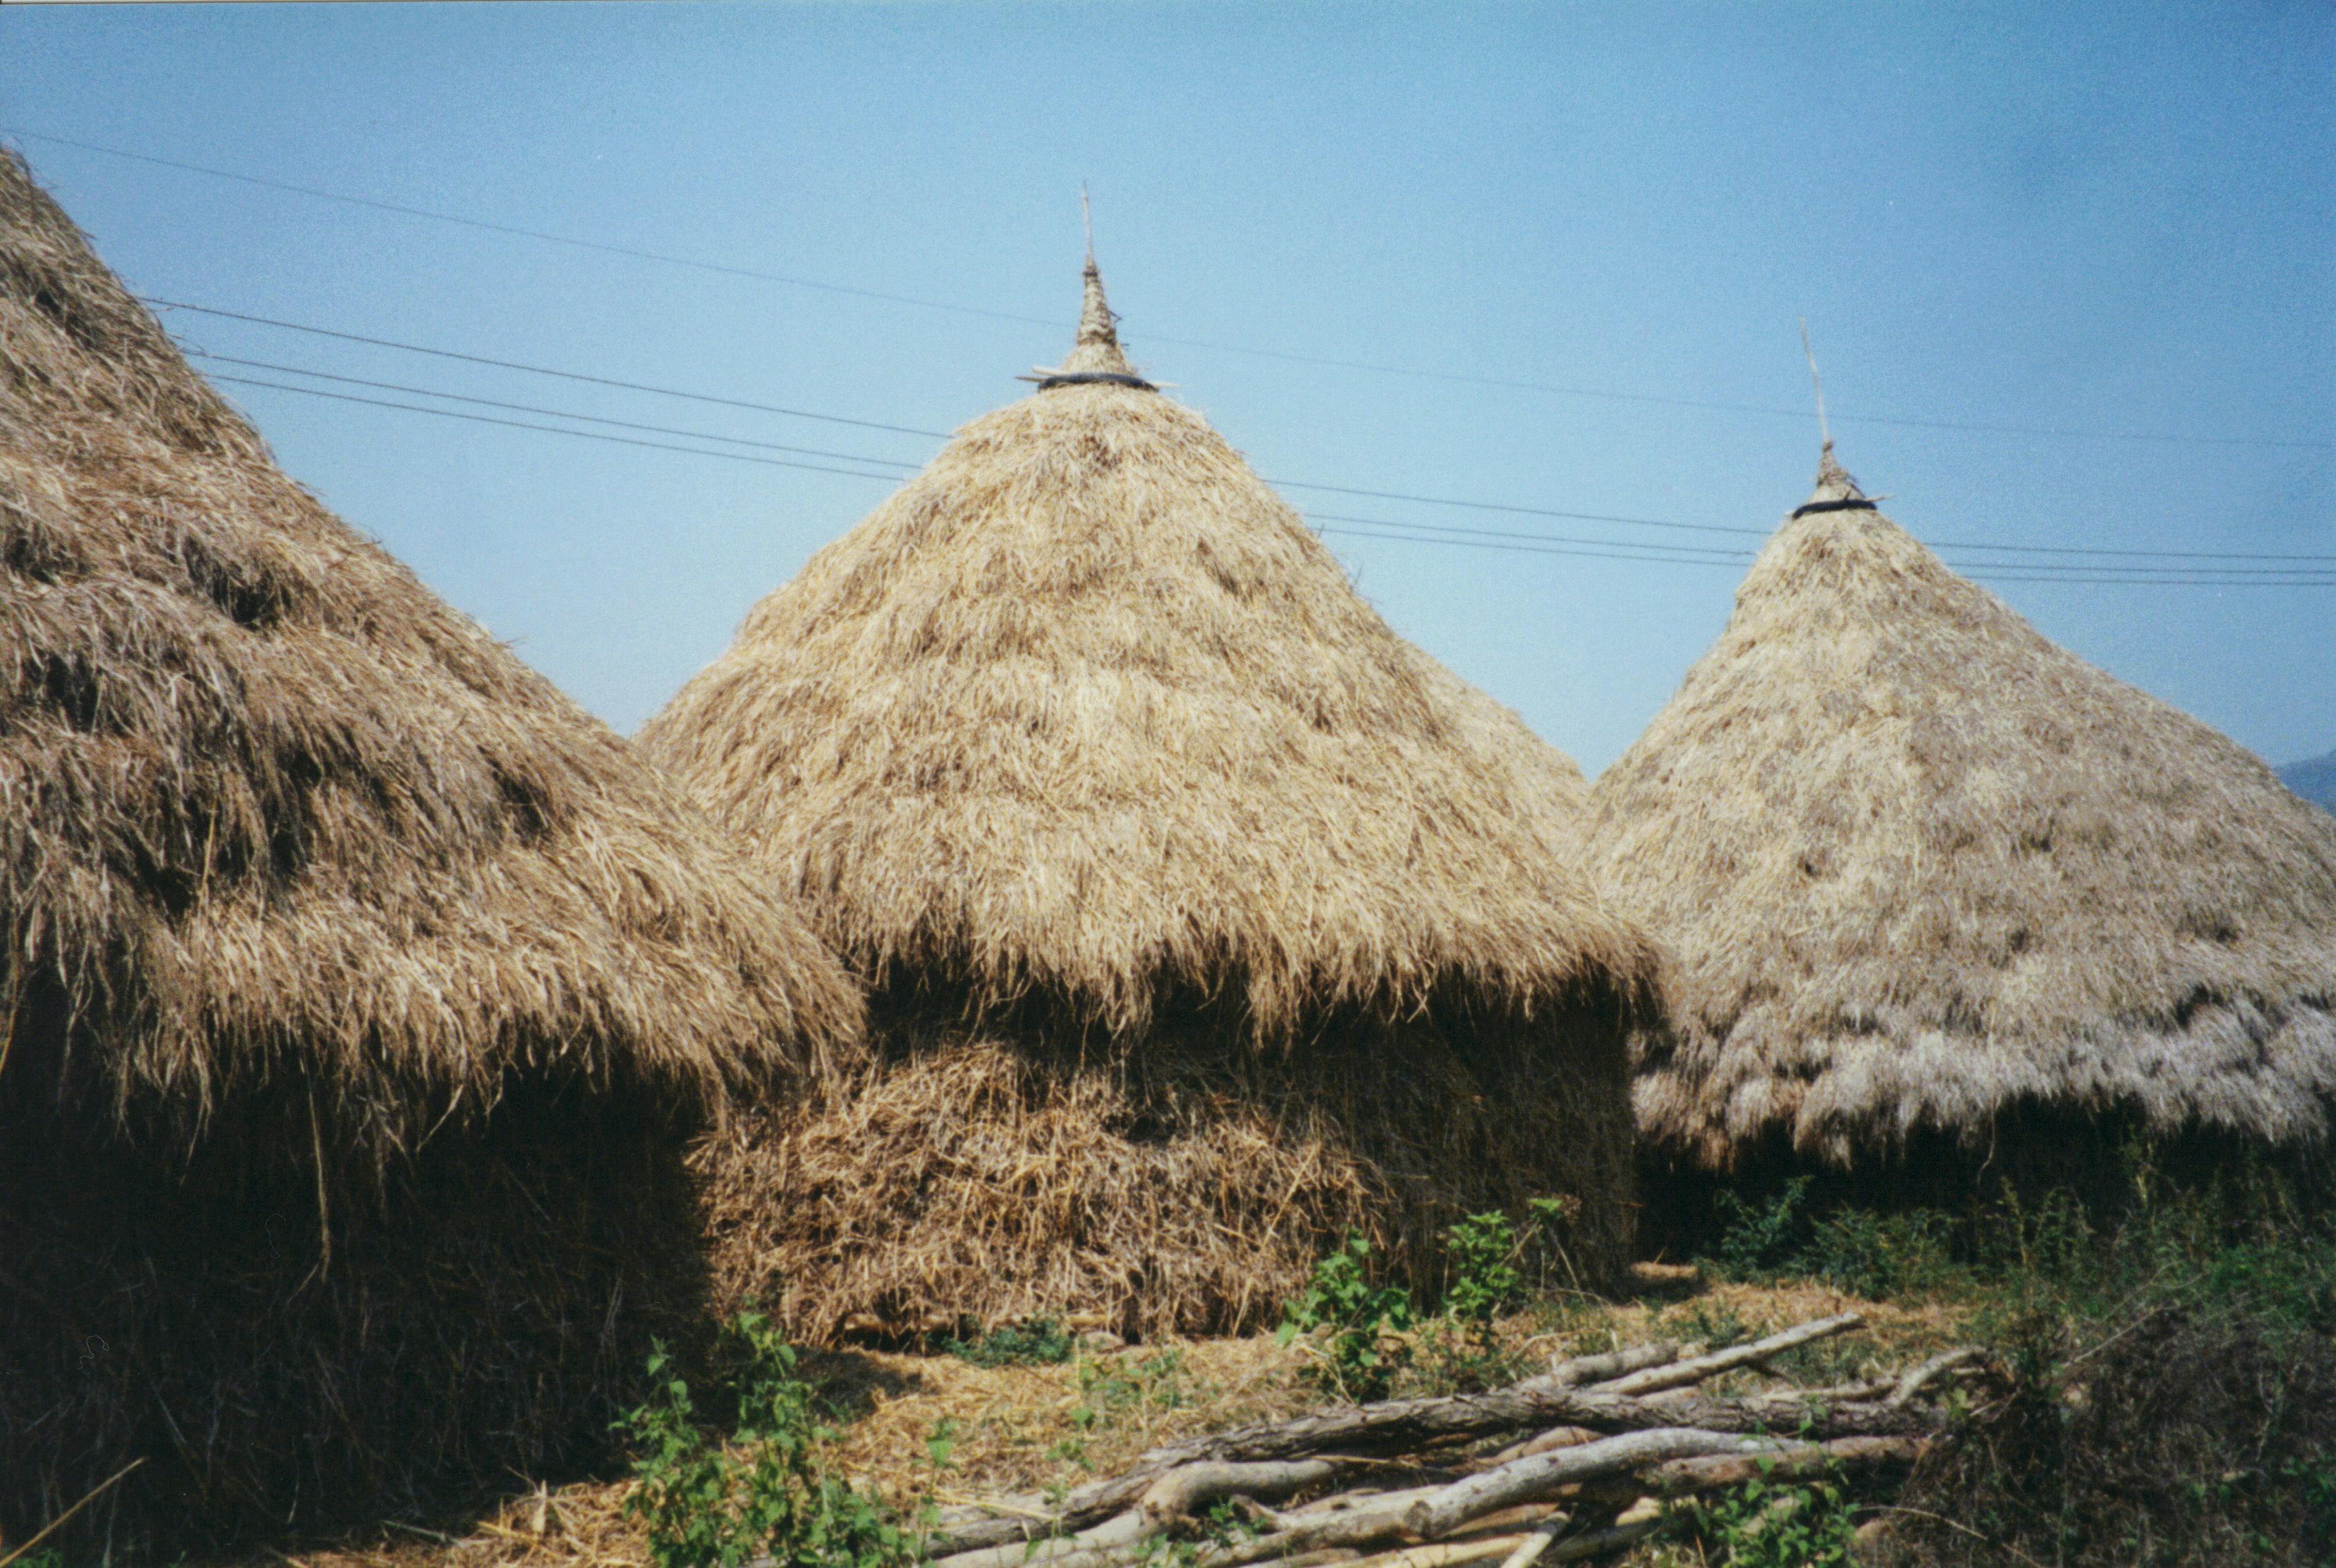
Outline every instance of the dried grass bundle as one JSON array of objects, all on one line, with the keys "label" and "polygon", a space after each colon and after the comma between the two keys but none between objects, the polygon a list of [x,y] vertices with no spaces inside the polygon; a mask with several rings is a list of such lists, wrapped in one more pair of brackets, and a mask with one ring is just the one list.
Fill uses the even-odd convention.
[{"label": "dried grass bundle", "polygon": [[1864,1167],[1945,1141],[1978,1154],[2020,1125],[2136,1127],[2153,1135],[2308,1146],[2323,1141],[2336,1079],[2336,823],[2292,796],[2261,761],[2214,730],[2060,649],[1887,520],[1833,461],[1828,444],[1815,495],[1777,532],[1745,579],[1728,628],[1641,738],[1594,785],[1593,864],[1618,901],[1648,922],[1677,955],[1672,1035],[1648,1041],[1636,1086],[1640,1128],[1671,1160],[1718,1170],[1779,1143],[1825,1164]]},{"label": "dried grass bundle", "polygon": [[[1280,1144],[1299,1096],[1340,1076],[1380,1083],[1395,1061],[1420,1067],[1418,1093],[1484,1099],[1486,1118],[1536,1115],[1543,1098],[1502,1103],[1437,1064],[1491,1060],[1472,1039],[1502,1041],[1499,1077],[1538,1074],[1578,1119],[1535,1124],[1511,1142],[1524,1164],[1494,1175],[1460,1170],[1461,1151],[1429,1151],[1446,1197],[1498,1188],[1572,1193],[1584,1204],[1592,1271],[1614,1261],[1629,1174],[1600,1096],[1621,1093],[1612,1032],[1651,1007],[1654,962],[1647,940],[1601,903],[1576,863],[1579,771],[1391,630],[1352,589],[1330,552],[1196,414],[1163,397],[1127,366],[1091,262],[1079,345],[1035,395],[968,424],[919,476],[752,611],[734,645],[643,729],[638,741],[795,896],[901,1021],[885,1067],[914,1080],[854,1079],[735,1187],[735,1213],[766,1182],[768,1218],[736,1233],[836,1284],[796,1320],[822,1325],[909,1311],[891,1284],[852,1285],[811,1257],[835,1225],[801,1200],[822,1183],[884,1191],[977,1130],[900,1131],[944,1101],[960,1033],[1056,1060],[1069,1039],[1102,1066],[1031,1087],[990,1056],[975,1074],[1030,1117],[1047,1105],[1082,1151],[1061,1173],[1093,1186],[1085,1211],[1005,1249],[960,1248],[964,1267],[925,1266],[986,1226],[980,1203],[938,1201],[893,1226],[877,1207],[852,1210],[852,1235],[898,1241],[932,1313],[990,1319],[1017,1302],[1196,1328],[1254,1321],[1255,1301],[1333,1226],[1368,1211],[1409,1244],[1408,1222],[1376,1207],[1408,1178],[1366,1167],[1411,1134],[1368,1129],[1369,1105],[1316,1154]],[[1138,1222],[1178,1159],[1225,1172],[1197,1215]],[[854,1174],[810,1175],[805,1150],[864,1122],[875,1125]],[[1160,1115],[1186,1150],[1160,1165],[1126,1125]],[[1208,1061],[1200,1076],[1172,1089],[1161,1051]],[[1249,1212],[1279,1181],[1285,1220]],[[1234,1084],[1255,1102],[1237,1115],[1214,1107]]]},{"label": "dried grass bundle", "polygon": [[764,1302],[796,1337],[816,1341],[988,1328],[1065,1313],[1133,1338],[1244,1332],[1270,1324],[1306,1281],[1327,1240],[1359,1229],[1418,1290],[1440,1290],[1440,1233],[1458,1217],[1558,1192],[1583,1199],[1560,1241],[1579,1268],[1601,1272],[1629,1246],[1626,1215],[1611,1189],[1632,1148],[1615,1019],[1578,1019],[1570,1054],[1552,1051],[1543,1027],[1451,1042],[1428,1027],[1353,1023],[1357,1038],[1337,1051],[1273,1059],[1226,1047],[1222,1024],[1188,1018],[1114,1055],[1084,1056],[1074,1042],[1041,1043],[1026,1031],[930,1031],[905,1018],[881,1030],[888,1053],[758,1121],[744,1119],[704,1154],[710,1174],[717,1299]]},{"label": "dried grass bundle", "polygon": [[139,1453],[149,1462],[83,1523],[123,1546],[323,1522],[504,1478],[505,1466],[564,1462],[599,1444],[610,1388],[652,1322],[688,1306],[691,1270],[666,1266],[689,1223],[678,1158],[686,1130],[795,1052],[852,1038],[861,1006],[849,980],[793,911],[750,881],[615,737],[277,471],[253,431],[197,376],[12,153],[0,156],[0,1532],[16,1533]]}]

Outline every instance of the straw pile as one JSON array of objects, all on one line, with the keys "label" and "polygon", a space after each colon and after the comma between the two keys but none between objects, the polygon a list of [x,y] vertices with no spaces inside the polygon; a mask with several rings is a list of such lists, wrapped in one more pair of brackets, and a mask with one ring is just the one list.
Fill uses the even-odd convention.
[{"label": "straw pile", "polygon": [[879,1050],[803,1109],[774,1114],[718,1157],[725,1281],[812,1338],[1070,1311],[1135,1332],[1232,1330],[1259,1321],[1342,1226],[1370,1230],[1418,1281],[1433,1283],[1436,1232],[1456,1213],[1551,1194],[1576,1201],[1575,1262],[1594,1275],[1622,1253],[1629,1179],[1624,1030],[1653,1008],[1650,946],[1599,902],[1570,851],[1583,789],[1572,767],[1397,635],[1353,592],[1332,555],[1198,415],[1158,394],[1126,365],[1091,263],[1078,347],[1035,395],[967,425],[923,472],[753,610],[733,646],[642,730],[638,742],[754,853],[873,988]]},{"label": "straw pile", "polygon": [[592,1459],[651,1333],[686,1329],[704,1288],[684,1141],[736,1092],[763,1089],[782,1049],[822,1049],[856,1033],[858,998],[802,918],[741,873],[615,738],[277,471],[254,432],[199,378],[12,153],[0,153],[0,1539],[16,1541],[133,1460],[139,1467],[75,1519],[83,1542],[132,1555],[427,1507]]},{"label": "straw pile", "polygon": [[1675,950],[1674,1032],[1645,1047],[1636,1090],[1640,1128],[1669,1160],[1716,1171],[1773,1157],[1868,1173],[1992,1160],[2002,1174],[2127,1134],[2299,1149],[2322,1141],[2336,1076],[2336,823],[2292,796],[2261,761],[2208,727],[2059,648],[1875,511],[1827,447],[1816,493],[1776,535],[1745,579],[1728,628],[1641,738],[1595,784],[1592,862],[1611,892]]}]

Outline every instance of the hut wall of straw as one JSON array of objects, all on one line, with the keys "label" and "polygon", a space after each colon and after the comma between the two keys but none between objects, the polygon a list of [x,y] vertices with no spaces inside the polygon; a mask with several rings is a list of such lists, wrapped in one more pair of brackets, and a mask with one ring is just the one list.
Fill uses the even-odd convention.
[{"label": "hut wall of straw", "polygon": [[2032,1165],[2023,1144],[2126,1133],[2294,1151],[2323,1144],[2336,1081],[2336,823],[2290,794],[2263,763],[2219,733],[2058,648],[1874,510],[1828,456],[1816,501],[1780,529],[1744,580],[1729,626],[1640,739],[1595,784],[1592,862],[1610,891],[1673,950],[1672,1029],[1642,1048],[1636,1087],[1639,1125],[1662,1159],[1717,1172],[1778,1159],[1877,1175]]},{"label": "hut wall of straw", "polygon": [[1430,1275],[1441,1222],[1531,1193],[1576,1200],[1582,1268],[1594,1276],[1621,1256],[1629,1183],[1620,1030],[1652,1006],[1651,946],[1601,904],[1577,865],[1581,775],[1514,719],[1395,635],[1356,593],[1321,542],[1205,424],[1129,371],[1092,271],[1079,349],[1034,395],[967,425],[922,473],[752,611],[734,645],[641,731],[638,745],[701,801],[871,985],[882,1045],[873,1060],[732,1147],[715,1172],[726,1231],[720,1277],[741,1289],[783,1282],[787,1321],[805,1334],[1072,1311],[1146,1332],[1251,1326],[1347,1224],[1381,1233],[1403,1270]]},{"label": "hut wall of straw", "polygon": [[141,1467],[76,1521],[77,1539],[138,1556],[433,1505],[591,1456],[651,1330],[689,1319],[698,1290],[684,1140],[784,1064],[856,1037],[860,997],[798,913],[748,877],[616,738],[280,473],[250,428],[198,377],[12,153],[0,153],[0,1535],[15,1540],[131,1460]]}]

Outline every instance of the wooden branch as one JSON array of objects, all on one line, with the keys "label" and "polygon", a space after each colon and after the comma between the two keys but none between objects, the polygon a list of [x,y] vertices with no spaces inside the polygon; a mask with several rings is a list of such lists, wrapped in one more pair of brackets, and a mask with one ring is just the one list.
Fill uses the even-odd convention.
[{"label": "wooden branch", "polygon": [[1543,1524],[1530,1532],[1504,1562],[1500,1568],[1530,1568],[1555,1540],[1559,1535],[1571,1527],[1572,1518],[1562,1512]]},{"label": "wooden branch", "polygon": [[1515,1534],[1455,1543],[1440,1543],[1408,1547],[1361,1559],[1354,1568],[1452,1568],[1455,1565],[1492,1558],[1506,1558],[1525,1538]]},{"label": "wooden branch", "polygon": [[1142,1456],[1128,1472],[1075,1489],[1047,1520],[990,1517],[935,1532],[930,1551],[941,1555],[1085,1528],[1134,1506],[1152,1482],[1170,1469],[1198,1462],[1245,1463],[1411,1449],[1436,1437],[1489,1435],[1520,1428],[1577,1426],[1605,1433],[1684,1427],[1740,1434],[1806,1425],[1810,1437],[1921,1435],[1935,1428],[1936,1417],[1921,1409],[1867,1403],[1811,1404],[1792,1392],[1724,1400],[1681,1388],[1644,1399],[1600,1388],[1578,1389],[1523,1385],[1493,1393],[1399,1401],[1337,1410],[1291,1422],[1254,1426],[1165,1446]]},{"label": "wooden branch", "polygon": [[1983,1353],[1975,1347],[1964,1347],[1944,1352],[1927,1360],[1903,1376],[1889,1395],[1886,1403],[1893,1407],[1902,1407],[1911,1403],[1926,1385],[1947,1371],[1978,1359]]},{"label": "wooden branch", "polygon": [[1548,1372],[1528,1382],[1537,1384],[1545,1382],[1553,1387],[1582,1387],[1675,1361],[1682,1351],[1676,1342],[1660,1341],[1621,1350],[1553,1360]]},{"label": "wooden branch", "polygon": [[[1220,1497],[1264,1495],[1231,1479],[1203,1500],[1177,1505],[1172,1488],[1148,1507],[1144,1501],[1164,1476],[1198,1466],[1265,1466],[1254,1475],[1319,1476],[1322,1472],[1272,1468],[1340,1458],[1350,1464],[1523,1430],[1541,1435],[1496,1456],[1490,1475],[1526,1460],[1598,1446],[1588,1436],[1688,1428],[1712,1434],[1749,1434],[1796,1427],[1815,1441],[1854,1437],[1919,1437],[1936,1430],[1938,1415],[1912,1402],[1879,1403],[1880,1388],[1864,1385],[1811,1392],[1785,1390],[1738,1398],[1715,1398],[1686,1387],[1733,1367],[1751,1364],[1863,1322],[1854,1311],[1798,1326],[1742,1346],[1682,1361],[1669,1345],[1560,1361],[1551,1371],[1490,1393],[1384,1401],[1198,1437],[1151,1449],[1118,1475],[1097,1478],[1056,1501],[1026,1496],[944,1513],[927,1549],[936,1558],[1062,1537],[1134,1510],[1157,1523]],[[1288,1541],[1268,1557],[1307,1550],[1380,1545],[1388,1536],[1342,1523],[1338,1539],[1314,1539],[1329,1521],[1260,1508]],[[985,1559],[959,1568],[1016,1568]],[[1576,1378],[1603,1378],[1584,1388]],[[1382,1500],[1362,1509],[1394,1505]]]},{"label": "wooden branch", "polygon": [[1852,1437],[1823,1443],[1784,1443],[1760,1452],[1682,1458],[1661,1463],[1641,1473],[1639,1485],[1660,1496],[1674,1497],[1744,1484],[1757,1479],[1798,1480],[1818,1475],[1832,1468],[1856,1469],[1874,1468],[1916,1460],[1926,1446],[1925,1439],[1907,1437]]},{"label": "wooden branch", "polygon": [[1864,1324],[1862,1313],[1851,1311],[1791,1328],[1750,1342],[1665,1366],[1657,1367],[1595,1385],[1592,1391],[1618,1395],[1640,1396],[1699,1382],[1724,1371],[1765,1360],[1796,1347]]},{"label": "wooden branch", "polygon": [[[1145,1522],[1138,1513],[1131,1511],[1114,1516],[1079,1534],[1015,1542],[938,1557],[932,1568],[1021,1568],[1025,1564],[1047,1564],[1051,1568],[1092,1568],[1095,1563],[1109,1561],[1114,1549],[1129,1546],[1147,1532]],[[927,1555],[937,1556],[937,1549],[928,1544]]]},{"label": "wooden branch", "polygon": [[1562,1447],[1572,1446],[1595,1440],[1599,1434],[1588,1428],[1575,1426],[1560,1426],[1495,1453],[1476,1466],[1478,1470],[1489,1469],[1522,1457]]},{"label": "wooden branch", "polygon": [[1170,1470],[1150,1484],[1140,1498],[1138,1511],[1150,1529],[1159,1529],[1225,1498],[1236,1496],[1260,1500],[1282,1497],[1329,1480],[1343,1468],[1338,1461],[1324,1459],[1249,1463],[1197,1463]]},{"label": "wooden branch", "polygon": [[1741,1452],[1747,1440],[1737,1434],[1686,1427],[1666,1427],[1635,1432],[1521,1459],[1482,1475],[1468,1477],[1410,1505],[1403,1515],[1412,1533],[1426,1540],[1438,1539],[1476,1515],[1519,1503],[1547,1498],[1562,1485],[1629,1473],[1668,1460]]},{"label": "wooden branch", "polygon": [[1546,1563],[1572,1562],[1604,1556],[1621,1551],[1655,1532],[1664,1522],[1659,1515],[1593,1531],[1556,1544],[1543,1553],[1541,1560]]}]

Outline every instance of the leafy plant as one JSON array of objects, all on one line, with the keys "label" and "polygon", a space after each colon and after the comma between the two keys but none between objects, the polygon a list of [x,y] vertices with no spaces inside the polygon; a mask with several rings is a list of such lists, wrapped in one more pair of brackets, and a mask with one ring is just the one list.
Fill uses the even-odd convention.
[{"label": "leafy plant", "polygon": [[[815,1391],[798,1373],[795,1353],[760,1315],[745,1314],[731,1329],[745,1353],[737,1425],[727,1446],[699,1427],[687,1382],[672,1372],[671,1359],[660,1344],[647,1363],[657,1393],[618,1423],[636,1444],[635,1485],[624,1509],[647,1525],[651,1556],[660,1568],[736,1568],[764,1554],[779,1568],[904,1568],[917,1557],[915,1541],[884,1505],[857,1491],[824,1464],[836,1436],[819,1417]],[[947,1434],[938,1432],[931,1456],[936,1467],[947,1462]]]},{"label": "leafy plant", "polygon": [[1346,1398],[1363,1401],[1384,1398],[1409,1358],[1408,1346],[1399,1338],[1415,1325],[1415,1312],[1408,1292],[1400,1287],[1374,1285],[1369,1279],[1370,1243],[1360,1232],[1349,1232],[1341,1245],[1319,1260],[1307,1289],[1287,1305],[1277,1338],[1285,1345],[1302,1335],[1314,1337],[1322,1354],[1316,1375]]},{"label": "leafy plant", "polygon": [[1930,1295],[1954,1280],[1960,1272],[1948,1251],[1952,1224],[1946,1215],[1932,1210],[1915,1210],[1888,1214],[1845,1207],[1814,1222],[1806,1248],[1793,1261],[1796,1271],[1816,1278],[1844,1292],[1872,1300]]},{"label": "leafy plant", "polygon": [[1854,1563],[1854,1506],[1833,1478],[1788,1485],[1773,1483],[1765,1475],[1691,1508],[1688,1516],[1696,1534],[1718,1551],[1714,1562],[1724,1568],[1848,1568]]},{"label": "leafy plant", "polygon": [[1497,1331],[1497,1320],[1523,1304],[1525,1281],[1519,1262],[1523,1248],[1508,1216],[1497,1211],[1468,1216],[1452,1226],[1446,1233],[1449,1276],[1440,1314],[1422,1324],[1413,1355],[1423,1393],[1476,1391],[1509,1381],[1523,1368],[1521,1359],[1503,1348]]},{"label": "leafy plant", "polygon": [[1514,1310],[1523,1301],[1524,1280],[1517,1265],[1521,1245],[1507,1214],[1494,1211],[1468,1216],[1453,1225],[1446,1233],[1449,1277],[1443,1305],[1445,1314],[1465,1324],[1490,1325],[1497,1316]]},{"label": "leafy plant", "polygon": [[1756,1206],[1726,1189],[1716,1193],[1716,1207],[1725,1222],[1716,1259],[1717,1269],[1725,1278],[1755,1282],[1773,1279],[1792,1265],[1810,1227],[1806,1211],[1810,1177],[1795,1177],[1770,1199]]},{"label": "leafy plant", "polygon": [[941,1342],[941,1351],[977,1367],[991,1368],[1017,1366],[1054,1365],[1070,1360],[1076,1346],[1074,1335],[1057,1320],[1052,1317],[995,1329],[970,1342],[952,1337]]}]

